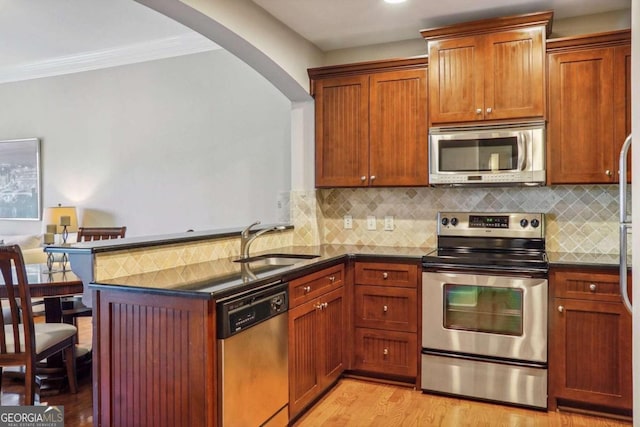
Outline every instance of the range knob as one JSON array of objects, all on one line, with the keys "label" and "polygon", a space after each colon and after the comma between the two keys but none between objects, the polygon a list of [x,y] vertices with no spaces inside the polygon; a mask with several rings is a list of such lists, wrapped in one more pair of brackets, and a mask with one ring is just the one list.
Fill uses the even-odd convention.
[{"label": "range knob", "polygon": [[449,219],[447,217],[443,217],[441,220],[441,224],[444,226],[447,226],[449,222]]},{"label": "range knob", "polygon": [[522,228],[526,228],[529,223],[527,219],[521,219],[520,222],[520,224]]},{"label": "range knob", "polygon": [[534,219],[531,220],[531,225],[533,228],[537,228],[540,224],[540,221],[539,220],[534,218]]},{"label": "range knob", "polygon": [[458,219],[456,217],[452,217],[450,223],[451,221],[451,225],[456,226],[458,223]]}]

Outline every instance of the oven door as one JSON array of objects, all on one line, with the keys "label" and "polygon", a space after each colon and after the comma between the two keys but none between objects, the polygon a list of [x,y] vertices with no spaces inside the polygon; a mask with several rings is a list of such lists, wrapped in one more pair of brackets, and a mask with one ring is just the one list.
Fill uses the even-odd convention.
[{"label": "oven door", "polygon": [[548,282],[546,278],[537,278],[446,272],[432,272],[428,271],[423,273],[422,314],[422,345],[425,349],[507,359],[547,363],[547,312]]}]

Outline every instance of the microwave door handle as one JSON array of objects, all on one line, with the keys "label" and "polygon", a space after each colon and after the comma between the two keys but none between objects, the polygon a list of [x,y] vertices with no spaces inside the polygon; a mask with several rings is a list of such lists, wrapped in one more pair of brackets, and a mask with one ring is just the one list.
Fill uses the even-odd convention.
[{"label": "microwave door handle", "polygon": [[526,145],[526,135],[523,131],[519,134],[517,146],[518,144],[518,169],[519,171],[523,171],[525,167],[526,157],[525,149]]}]

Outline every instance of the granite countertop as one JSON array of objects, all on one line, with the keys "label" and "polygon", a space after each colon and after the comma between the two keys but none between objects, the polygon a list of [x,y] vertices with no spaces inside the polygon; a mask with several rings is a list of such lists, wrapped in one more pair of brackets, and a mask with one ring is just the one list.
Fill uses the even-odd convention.
[{"label": "granite countertop", "polygon": [[[618,267],[620,264],[619,254],[580,253],[566,252],[547,252],[547,256],[549,261],[550,266],[572,266],[597,267]],[[629,255],[628,260],[628,265],[631,266],[631,258]]]},{"label": "granite countertop", "polygon": [[237,258],[228,258],[167,269],[106,280],[88,285],[93,288],[98,287],[123,288],[134,291],[154,292],[199,298],[211,298],[220,299],[238,292],[262,286],[270,282],[287,281],[334,264],[342,260],[353,257],[364,260],[373,260],[377,258],[401,262],[419,263],[423,255],[433,250],[433,248],[411,248],[356,245],[323,245],[319,246],[293,246],[252,254],[253,257],[269,253],[305,255],[318,255],[311,259],[301,259],[293,265],[284,266],[270,265],[254,268],[243,267],[242,263],[234,262]]},{"label": "granite countertop", "polygon": [[[294,246],[257,253],[252,255],[276,254],[318,255],[310,259],[301,259],[293,265],[268,265],[252,268],[235,261],[235,257],[177,267],[163,270],[106,280],[90,285],[92,287],[116,287],[131,290],[176,294],[201,298],[211,298],[220,299],[243,290],[262,286],[271,282],[290,280],[350,258],[366,261],[382,260],[403,262],[420,263],[422,256],[436,249],[425,247],[394,247],[359,245],[322,245],[318,246]],[[619,263],[618,256],[614,254],[547,252],[550,266],[618,267]]]}]

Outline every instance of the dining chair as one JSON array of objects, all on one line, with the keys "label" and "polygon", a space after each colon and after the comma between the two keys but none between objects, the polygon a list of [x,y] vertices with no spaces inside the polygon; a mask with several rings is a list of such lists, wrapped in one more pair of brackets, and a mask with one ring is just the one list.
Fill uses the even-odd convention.
[{"label": "dining chair", "polygon": [[[81,242],[105,240],[124,238],[126,233],[127,226],[119,227],[79,227],[77,234],[77,243]],[[92,315],[92,311],[90,307],[85,306],[82,302],[81,297],[76,296],[62,299],[62,317],[64,322],[73,324],[77,327],[77,317],[87,317]]]},{"label": "dining chair", "polygon": [[60,352],[63,352],[66,368],[67,377],[71,393],[77,393],[77,382],[75,364],[74,350],[77,334],[77,328],[73,325],[62,323],[35,323],[23,256],[19,245],[0,245],[0,268],[6,289],[7,298],[0,300],[0,307],[8,306],[10,317],[8,321],[1,317],[2,324],[0,330],[0,389],[1,387],[2,367],[15,366],[24,366],[25,372],[25,392],[24,405],[33,405],[35,400],[36,380],[35,372],[37,363]]}]

